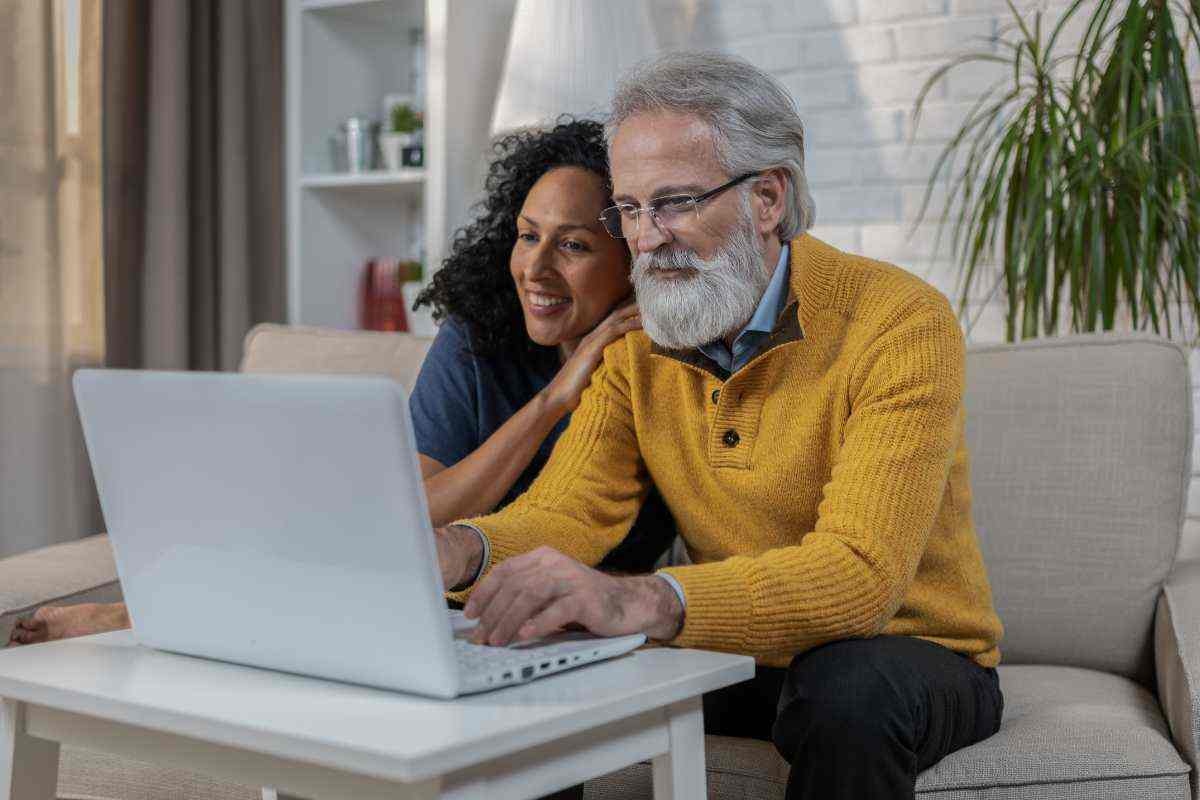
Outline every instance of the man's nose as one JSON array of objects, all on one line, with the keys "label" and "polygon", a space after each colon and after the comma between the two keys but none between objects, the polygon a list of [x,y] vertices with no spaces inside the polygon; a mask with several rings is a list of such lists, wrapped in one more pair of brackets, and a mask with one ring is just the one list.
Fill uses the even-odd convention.
[{"label": "man's nose", "polygon": [[642,253],[649,253],[674,239],[669,230],[658,221],[653,214],[646,212],[641,215],[636,236],[635,252]]}]

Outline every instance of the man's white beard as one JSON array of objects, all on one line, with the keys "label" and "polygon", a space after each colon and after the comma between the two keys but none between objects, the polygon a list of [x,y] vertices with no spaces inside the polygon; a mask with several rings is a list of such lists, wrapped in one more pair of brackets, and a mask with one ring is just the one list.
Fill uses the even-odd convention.
[{"label": "man's white beard", "polygon": [[[749,214],[745,213],[727,242],[711,260],[702,260],[691,250],[658,250],[640,255],[635,259],[631,274],[644,330],[653,342],[670,349],[692,349],[724,337],[743,327],[750,319],[769,283],[762,248],[756,237]],[[655,270],[688,269],[694,274],[678,277],[666,277]]]}]

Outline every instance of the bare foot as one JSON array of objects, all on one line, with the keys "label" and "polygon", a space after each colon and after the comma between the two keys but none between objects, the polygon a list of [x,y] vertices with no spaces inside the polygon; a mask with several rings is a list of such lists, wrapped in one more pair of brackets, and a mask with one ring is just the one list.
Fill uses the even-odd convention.
[{"label": "bare foot", "polygon": [[9,646],[37,643],[128,628],[131,624],[124,603],[100,604],[91,603],[65,606],[46,606],[39,609],[31,616],[18,620],[10,636]]}]

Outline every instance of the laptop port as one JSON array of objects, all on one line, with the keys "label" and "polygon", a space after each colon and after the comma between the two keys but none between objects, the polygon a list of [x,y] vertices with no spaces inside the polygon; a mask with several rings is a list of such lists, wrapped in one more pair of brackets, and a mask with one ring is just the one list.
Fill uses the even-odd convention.
[{"label": "laptop port", "polygon": [[558,659],[557,664],[559,665],[563,665],[567,664],[567,658],[563,657]]},{"label": "laptop port", "polygon": [[526,679],[532,676],[535,671],[533,666],[527,666],[522,668],[521,673],[522,678]]},{"label": "laptop port", "polygon": [[510,671],[503,673],[502,679],[504,680],[508,680],[512,679],[513,675],[514,674]]},{"label": "laptop port", "polygon": [[541,670],[545,670],[549,668],[551,666],[551,662],[547,661],[548,662],[543,662],[539,665],[539,669]]}]

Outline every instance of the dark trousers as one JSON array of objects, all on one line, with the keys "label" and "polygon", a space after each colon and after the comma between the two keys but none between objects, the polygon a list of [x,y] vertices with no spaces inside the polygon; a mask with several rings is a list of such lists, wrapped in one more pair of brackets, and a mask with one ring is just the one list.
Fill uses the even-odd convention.
[{"label": "dark trousers", "polygon": [[989,737],[999,729],[1003,706],[996,670],[984,668],[947,648],[909,636],[884,636],[867,639],[832,642],[795,657],[787,669],[759,668],[754,679],[703,696],[706,733],[769,740],[791,765],[786,799],[887,797],[914,798],[917,774],[937,763],[948,754]]},{"label": "dark trousers", "polygon": [[[770,741],[791,765],[786,800],[813,800],[829,798],[914,798],[916,775],[951,753],[993,735],[999,728],[1004,704],[996,673],[948,649],[913,637],[883,636],[868,639],[833,642],[796,656],[786,669],[759,667],[754,679],[703,695],[705,733]],[[581,786],[553,797],[582,797]]]}]

